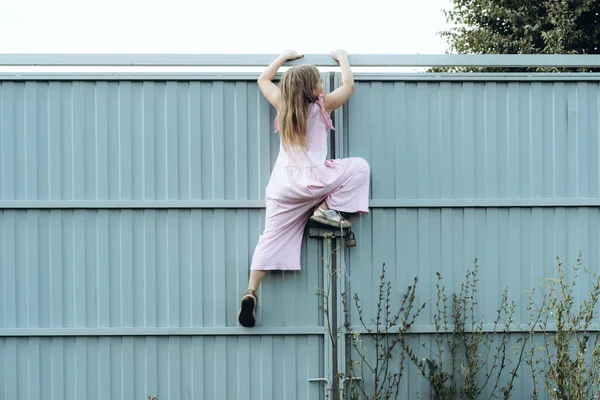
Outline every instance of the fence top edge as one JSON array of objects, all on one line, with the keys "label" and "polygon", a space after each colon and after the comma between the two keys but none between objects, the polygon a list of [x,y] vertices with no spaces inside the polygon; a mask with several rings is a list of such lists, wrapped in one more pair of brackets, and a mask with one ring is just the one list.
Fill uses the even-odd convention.
[{"label": "fence top edge", "polygon": [[[123,81],[213,81],[247,82],[255,81],[260,73],[235,72],[219,73],[191,72],[57,72],[39,71],[41,72],[0,72],[0,82],[5,81]],[[567,72],[563,73],[492,73],[488,72],[482,73],[428,73],[424,72],[402,73],[393,72],[383,73],[374,73],[354,72],[354,79],[358,82],[409,82],[428,81],[451,82],[496,81],[500,82],[523,81],[529,82],[542,81],[569,81],[592,82],[600,81],[600,73]],[[277,74],[276,80],[280,79],[281,74]]]},{"label": "fence top edge", "polygon": [[[265,67],[278,55],[272,54],[31,54],[5,53],[0,55],[0,66],[137,66],[170,67],[174,66],[219,67],[233,66],[258,67]],[[506,68],[543,67],[600,67],[600,55],[562,55],[516,54],[508,55],[450,54],[437,55],[433,54],[420,55],[398,54],[350,54],[349,59],[351,65],[358,67],[500,67]],[[312,64],[319,66],[337,66],[337,62],[328,54],[307,54],[302,59],[289,62],[285,65]]]}]

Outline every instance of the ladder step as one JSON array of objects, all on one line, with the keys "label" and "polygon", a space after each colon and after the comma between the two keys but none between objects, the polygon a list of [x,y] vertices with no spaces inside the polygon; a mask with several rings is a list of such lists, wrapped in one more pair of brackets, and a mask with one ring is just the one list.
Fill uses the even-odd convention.
[{"label": "ladder step", "polygon": [[[319,237],[323,238],[328,237],[332,238],[333,237],[339,238],[342,237],[342,233],[341,229],[337,228],[309,228],[309,237]],[[344,230],[343,234],[345,235],[346,234],[346,230]]]}]

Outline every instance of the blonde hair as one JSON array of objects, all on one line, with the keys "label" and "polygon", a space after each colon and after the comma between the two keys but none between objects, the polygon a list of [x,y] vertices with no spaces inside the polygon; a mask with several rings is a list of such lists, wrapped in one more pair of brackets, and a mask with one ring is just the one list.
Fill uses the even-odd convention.
[{"label": "blonde hair", "polygon": [[307,149],[306,130],[308,105],[316,101],[316,97],[315,91],[321,79],[319,71],[317,68],[311,65],[301,65],[292,68],[285,72],[282,78],[280,86],[282,97],[281,109],[278,117],[280,125],[280,134],[283,146],[286,151],[293,149]]}]

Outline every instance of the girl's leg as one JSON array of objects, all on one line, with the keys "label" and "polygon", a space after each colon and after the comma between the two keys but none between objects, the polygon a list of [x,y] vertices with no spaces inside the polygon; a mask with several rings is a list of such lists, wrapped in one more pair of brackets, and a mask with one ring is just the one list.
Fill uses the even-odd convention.
[{"label": "girl's leg", "polygon": [[257,291],[261,281],[266,274],[266,271],[260,270],[251,270],[249,280],[248,289],[243,295],[238,316],[238,321],[242,326],[250,328],[255,326],[256,322],[258,301]]},{"label": "girl's leg", "polygon": [[262,280],[270,269],[293,270],[300,269],[301,244],[305,225],[314,203],[311,199],[300,205],[296,204],[291,205],[267,198],[267,205],[265,227],[253,255],[247,291],[243,295],[238,318],[240,325],[247,327],[253,327],[256,323],[256,312],[258,304],[257,291]]},{"label": "girl's leg", "polygon": [[312,219],[320,223],[336,227],[349,227],[351,223],[343,218],[340,213],[368,212],[368,201],[369,191],[370,169],[368,164],[363,158],[350,158],[346,159],[336,160],[336,165],[344,169],[332,189],[328,194],[323,204],[315,209]]},{"label": "girl's leg", "polygon": [[260,283],[265,276],[267,272],[268,271],[260,270],[251,270],[249,279],[248,290],[250,290],[257,291],[260,284]]},{"label": "girl's leg", "polygon": [[348,166],[346,170],[344,179],[339,186],[330,193],[326,200],[328,207],[337,211],[351,213],[359,212],[364,213],[368,212],[369,187],[370,183],[370,168],[367,162],[361,158],[347,158],[349,159],[339,160],[345,162]]},{"label": "girl's leg", "polygon": [[261,270],[251,270],[249,280],[248,289],[242,298],[240,309],[238,316],[238,322],[245,327],[253,327],[256,323],[256,310],[258,303],[257,291],[259,286],[267,271]]},{"label": "girl's leg", "polygon": [[320,208],[325,211],[329,209],[329,208],[326,201],[325,201],[316,208]]}]

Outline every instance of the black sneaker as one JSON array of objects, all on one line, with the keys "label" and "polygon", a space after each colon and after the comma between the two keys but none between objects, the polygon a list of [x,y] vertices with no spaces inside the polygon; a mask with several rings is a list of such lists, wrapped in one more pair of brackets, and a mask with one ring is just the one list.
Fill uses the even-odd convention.
[{"label": "black sneaker", "polygon": [[238,316],[238,320],[239,324],[245,327],[250,328],[255,326],[256,322],[256,312],[258,303],[258,299],[255,290],[247,290],[244,294],[242,298],[240,309]]}]

